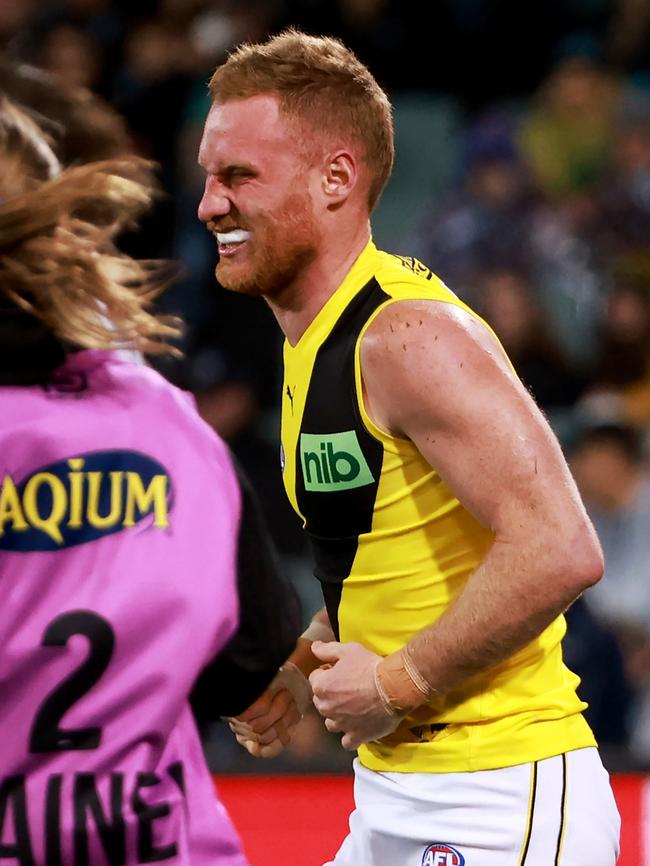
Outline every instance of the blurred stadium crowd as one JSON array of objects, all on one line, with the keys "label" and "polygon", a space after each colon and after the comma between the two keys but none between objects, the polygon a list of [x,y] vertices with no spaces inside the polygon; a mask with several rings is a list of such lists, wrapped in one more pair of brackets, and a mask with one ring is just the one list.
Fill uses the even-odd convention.
[{"label": "blurred stadium crowd", "polygon": [[[304,599],[306,617],[318,607],[318,593],[301,536],[282,492],[278,454],[280,335],[266,307],[256,301],[219,292],[214,283],[215,243],[195,218],[203,181],[195,160],[208,100],[206,79],[232,46],[293,24],[308,31],[340,36],[367,62],[394,102],[397,151],[396,169],[372,224],[376,243],[389,251],[420,258],[490,322],[563,444],[606,553],[606,578],[571,609],[564,655],[583,680],[581,694],[591,704],[588,714],[611,770],[650,765],[650,0],[549,0],[535,3],[489,0],[167,0],[0,0],[0,46],[7,57],[51,71],[72,86],[88,88],[111,103],[126,121],[130,148],[159,162],[164,195],[142,229],[123,240],[130,252],[149,257],[171,257],[182,262],[182,277],[161,303],[165,311],[180,313],[187,323],[183,357],[162,372],[195,393],[202,415],[228,440],[256,483],[282,556]],[[350,760],[314,718],[307,719],[288,753],[267,769],[325,771],[347,768]],[[223,730],[209,730],[205,742],[216,769],[260,770]]]}]

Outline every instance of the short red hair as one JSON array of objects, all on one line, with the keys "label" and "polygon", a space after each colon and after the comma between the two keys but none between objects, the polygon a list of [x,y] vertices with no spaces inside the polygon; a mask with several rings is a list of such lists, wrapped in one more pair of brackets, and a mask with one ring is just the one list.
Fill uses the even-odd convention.
[{"label": "short red hair", "polygon": [[221,103],[268,93],[278,95],[281,112],[290,119],[308,123],[313,131],[329,138],[338,134],[361,145],[364,159],[370,175],[368,202],[370,210],[374,208],[391,173],[394,156],[394,138],[391,106],[387,96],[370,72],[341,41],[328,37],[315,37],[290,29],[260,44],[241,45],[214,74],[209,84],[212,101]]}]

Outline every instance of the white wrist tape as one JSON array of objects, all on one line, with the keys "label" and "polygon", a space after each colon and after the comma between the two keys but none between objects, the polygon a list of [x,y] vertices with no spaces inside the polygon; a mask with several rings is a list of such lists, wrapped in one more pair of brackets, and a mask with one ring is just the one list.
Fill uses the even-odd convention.
[{"label": "white wrist tape", "polygon": [[294,663],[287,661],[281,667],[269,687],[276,691],[283,689],[288,690],[291,694],[301,715],[305,714],[312,704],[312,690],[309,681]]},{"label": "white wrist tape", "polygon": [[325,642],[329,642],[335,639],[334,633],[331,627],[320,621],[316,620],[311,622],[307,629],[302,633],[301,638],[309,640],[313,642],[317,640]]}]

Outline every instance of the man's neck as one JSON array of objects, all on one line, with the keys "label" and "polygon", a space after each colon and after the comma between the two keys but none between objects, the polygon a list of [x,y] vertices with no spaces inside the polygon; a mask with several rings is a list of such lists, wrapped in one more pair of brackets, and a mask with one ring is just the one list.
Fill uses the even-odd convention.
[{"label": "man's neck", "polygon": [[370,238],[369,224],[364,224],[359,231],[343,245],[324,244],[324,249],[316,258],[285,291],[267,301],[289,343],[295,346],[309,326],[328,300],[340,285],[356,260],[367,244]]}]

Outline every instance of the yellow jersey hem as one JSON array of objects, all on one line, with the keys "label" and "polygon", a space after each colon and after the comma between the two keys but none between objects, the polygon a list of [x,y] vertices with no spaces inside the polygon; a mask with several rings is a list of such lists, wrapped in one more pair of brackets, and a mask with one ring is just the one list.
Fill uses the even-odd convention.
[{"label": "yellow jersey hem", "polygon": [[449,725],[440,738],[422,743],[405,743],[382,748],[381,743],[367,744],[359,748],[359,761],[368,769],[381,772],[438,773],[467,772],[499,769],[546,759],[567,752],[589,747],[597,747],[597,741],[582,714],[558,720],[539,720],[518,731],[509,731],[506,737],[495,736],[491,743],[489,733],[495,724]]}]

